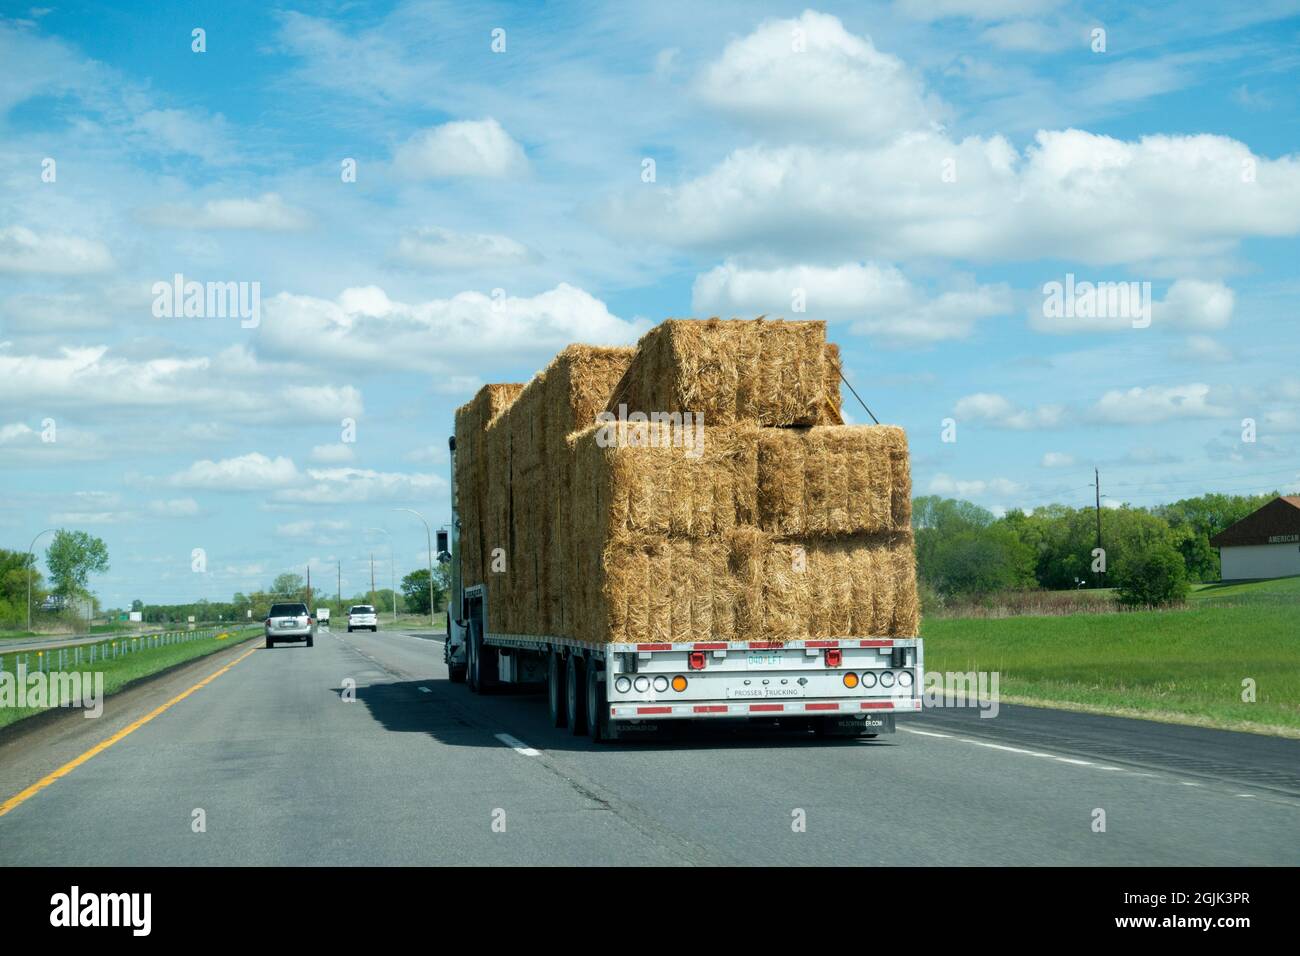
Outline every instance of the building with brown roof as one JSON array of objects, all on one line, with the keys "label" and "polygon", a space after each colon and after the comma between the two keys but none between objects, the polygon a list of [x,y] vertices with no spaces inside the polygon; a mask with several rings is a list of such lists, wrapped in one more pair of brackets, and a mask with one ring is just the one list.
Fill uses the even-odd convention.
[{"label": "building with brown roof", "polygon": [[1300,575],[1300,496],[1283,496],[1275,499],[1211,538],[1209,543],[1221,551],[1221,577],[1223,581],[1273,578]]}]

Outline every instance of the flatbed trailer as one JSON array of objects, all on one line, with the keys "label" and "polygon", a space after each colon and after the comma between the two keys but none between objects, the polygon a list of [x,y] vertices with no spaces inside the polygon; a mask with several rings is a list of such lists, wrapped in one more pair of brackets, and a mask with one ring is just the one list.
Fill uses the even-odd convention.
[{"label": "flatbed trailer", "polygon": [[504,685],[546,685],[550,724],[600,740],[627,739],[654,733],[670,722],[702,720],[752,723],[758,721],[810,728],[829,736],[871,737],[894,731],[895,717],[921,711],[924,645],[920,637],[852,637],[781,642],[593,643],[557,636],[492,633],[487,628],[490,587],[486,582],[463,583],[461,575],[455,438],[450,439],[453,516],[449,532],[439,531],[440,560],[450,564],[450,589],[444,657],[452,681],[464,681],[472,692],[487,694]]}]

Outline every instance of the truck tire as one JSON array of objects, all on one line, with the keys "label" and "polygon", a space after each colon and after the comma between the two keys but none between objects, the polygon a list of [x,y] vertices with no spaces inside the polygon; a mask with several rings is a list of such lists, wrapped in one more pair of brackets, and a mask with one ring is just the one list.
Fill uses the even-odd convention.
[{"label": "truck tire", "polygon": [[589,660],[585,669],[585,687],[584,700],[588,735],[594,742],[610,741],[609,718],[605,683],[601,678],[601,672],[595,660]]},{"label": "truck tire", "polygon": [[548,656],[547,684],[548,688],[548,708],[552,727],[563,728],[567,722],[567,706],[565,686],[565,664],[558,652],[552,651]]},{"label": "truck tire", "polygon": [[449,681],[453,683],[465,683],[467,667],[464,665],[456,665],[452,659],[452,650],[449,642],[445,645],[444,658],[444,663],[447,665]]},{"label": "truck tire", "polygon": [[586,705],[583,691],[585,687],[584,678],[585,667],[579,654],[571,653],[567,659],[565,683],[566,715],[569,728],[572,735],[581,736],[586,733]]}]

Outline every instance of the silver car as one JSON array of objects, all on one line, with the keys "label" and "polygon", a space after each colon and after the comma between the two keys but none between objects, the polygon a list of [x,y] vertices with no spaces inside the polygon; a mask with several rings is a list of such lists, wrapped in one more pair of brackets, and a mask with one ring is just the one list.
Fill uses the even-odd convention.
[{"label": "silver car", "polygon": [[273,604],[265,621],[266,648],[272,648],[278,643],[288,641],[305,642],[308,647],[313,647],[316,625],[306,605],[300,602]]}]

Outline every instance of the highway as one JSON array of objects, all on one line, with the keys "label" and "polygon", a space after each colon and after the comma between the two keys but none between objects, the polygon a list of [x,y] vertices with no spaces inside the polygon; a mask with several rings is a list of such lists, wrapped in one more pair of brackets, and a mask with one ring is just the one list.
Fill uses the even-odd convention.
[{"label": "highway", "polygon": [[[871,741],[832,741],[786,734],[687,733],[675,741],[600,745],[548,727],[542,695],[477,696],[447,681],[438,640],[408,632],[348,633],[321,631],[314,647],[261,648],[261,639],[231,648],[109,700],[102,719],[60,714],[0,741],[0,864],[77,865],[627,864],[632,865],[1176,865],[1297,864],[1300,853],[1300,741],[1008,706],[992,721],[969,712],[937,711],[900,724],[900,732]],[[1098,809],[1105,812],[1105,832],[1093,832]],[[206,827],[195,833],[196,810]]]}]

